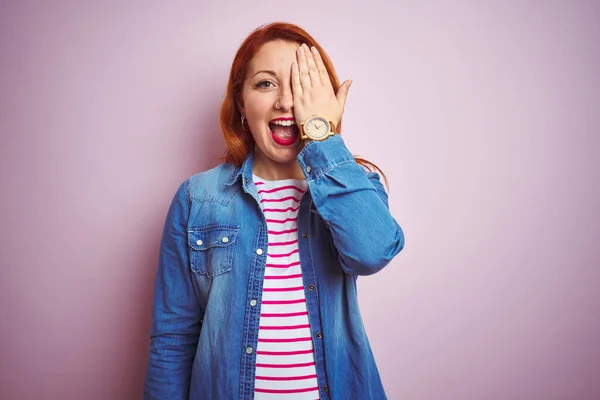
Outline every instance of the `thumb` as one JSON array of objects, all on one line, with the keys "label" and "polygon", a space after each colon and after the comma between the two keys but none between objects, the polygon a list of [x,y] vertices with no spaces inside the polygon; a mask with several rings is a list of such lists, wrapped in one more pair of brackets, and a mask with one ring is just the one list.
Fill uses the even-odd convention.
[{"label": "thumb", "polygon": [[353,81],[349,80],[345,80],[340,86],[336,94],[336,98],[337,98],[339,104],[341,105],[342,109],[344,108],[349,89]]}]

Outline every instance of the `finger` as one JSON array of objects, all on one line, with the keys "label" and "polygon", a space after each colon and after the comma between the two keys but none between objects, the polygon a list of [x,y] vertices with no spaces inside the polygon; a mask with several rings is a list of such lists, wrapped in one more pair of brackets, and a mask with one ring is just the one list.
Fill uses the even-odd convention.
[{"label": "finger", "polygon": [[320,54],[317,49],[313,45],[312,51],[313,57],[315,61],[317,68],[319,72],[321,84],[328,87],[332,88],[331,81],[329,75],[322,58]]},{"label": "finger", "polygon": [[342,83],[339,88],[336,94],[336,99],[337,97],[338,102],[342,108],[342,111],[345,107],[345,105],[347,97],[348,91],[352,82],[351,80],[347,80]]},{"label": "finger", "polygon": [[310,80],[313,87],[322,85],[318,69],[313,56],[313,51],[306,46],[305,51],[309,73]]},{"label": "finger", "polygon": [[309,75],[308,67],[305,52],[304,46],[300,46],[297,53],[299,73],[300,77],[300,81],[302,86],[303,91],[312,87]]},{"label": "finger", "polygon": [[300,75],[297,61],[292,63],[291,78],[292,90],[294,99],[300,98],[298,97],[301,96],[303,92],[300,80]]}]

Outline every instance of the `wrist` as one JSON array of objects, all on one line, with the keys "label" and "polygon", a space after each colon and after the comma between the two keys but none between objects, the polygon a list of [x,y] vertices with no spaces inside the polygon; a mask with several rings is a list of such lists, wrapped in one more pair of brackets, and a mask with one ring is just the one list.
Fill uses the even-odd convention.
[{"label": "wrist", "polygon": [[324,117],[318,115],[314,115],[299,123],[300,137],[304,146],[310,140],[321,141],[326,139],[331,136],[335,135],[335,126],[332,121]]}]

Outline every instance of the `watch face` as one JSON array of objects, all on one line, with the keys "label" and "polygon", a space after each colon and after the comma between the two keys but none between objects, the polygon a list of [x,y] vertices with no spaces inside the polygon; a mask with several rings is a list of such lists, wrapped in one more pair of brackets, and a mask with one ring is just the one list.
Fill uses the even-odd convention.
[{"label": "watch face", "polygon": [[304,128],[307,135],[313,139],[320,139],[326,136],[330,130],[329,123],[325,118],[319,117],[311,117],[305,124]]}]

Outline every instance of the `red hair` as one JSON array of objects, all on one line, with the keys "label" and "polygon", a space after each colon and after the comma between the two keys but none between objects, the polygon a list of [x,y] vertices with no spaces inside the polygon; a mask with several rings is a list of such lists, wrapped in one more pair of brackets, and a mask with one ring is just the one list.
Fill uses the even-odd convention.
[{"label": "red hair", "polygon": [[[315,46],[321,55],[335,92],[339,89],[340,83],[331,61],[327,54],[324,50],[310,34],[298,26],[290,23],[277,22],[258,27],[243,41],[236,54],[232,63],[228,83],[220,112],[220,124],[227,149],[223,158],[225,162],[241,166],[248,153],[253,150],[254,140],[250,132],[244,129],[241,124],[241,114],[236,104],[241,100],[243,84],[245,80],[249,63],[262,46],[266,43],[277,40],[281,40],[299,44],[306,43],[309,47]],[[387,178],[376,165],[362,158],[355,157],[356,162],[369,170],[376,170],[381,174],[387,185]],[[341,120],[336,129],[337,133],[341,133]]]}]

